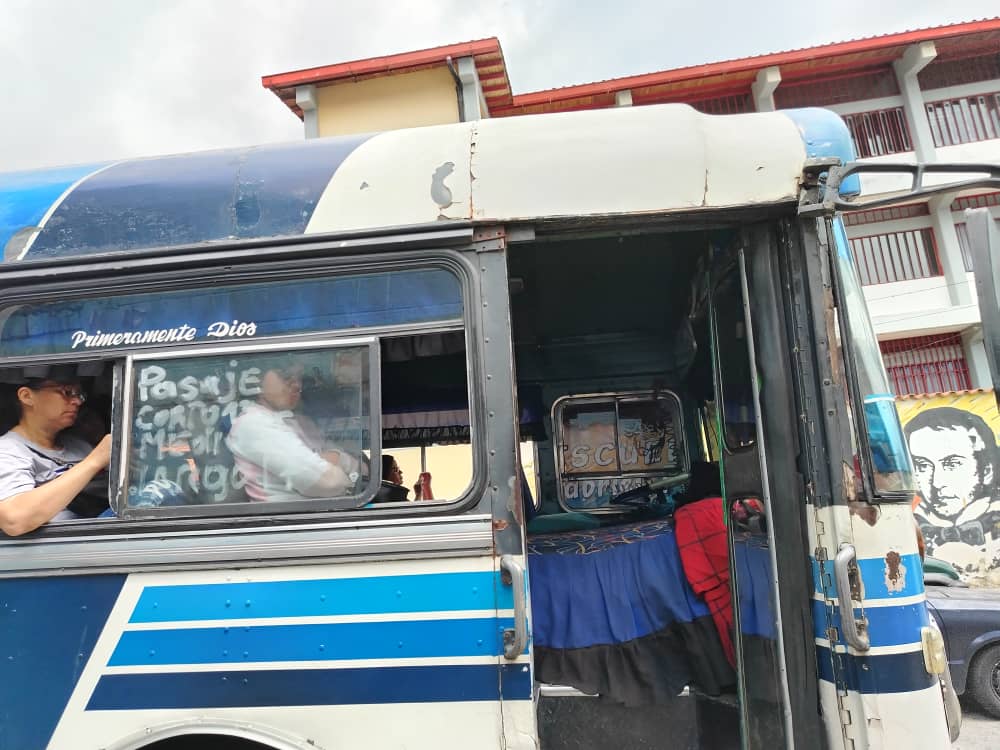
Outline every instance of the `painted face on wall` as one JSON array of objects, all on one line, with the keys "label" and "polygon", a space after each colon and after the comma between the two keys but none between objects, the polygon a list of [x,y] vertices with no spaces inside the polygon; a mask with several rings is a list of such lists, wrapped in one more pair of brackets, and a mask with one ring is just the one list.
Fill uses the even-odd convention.
[{"label": "painted face on wall", "polygon": [[970,502],[986,494],[993,479],[993,465],[981,459],[986,447],[976,430],[957,425],[953,427],[937,429],[926,427],[913,431],[909,438],[909,447],[913,460],[918,482],[928,510],[945,518],[956,518]]}]

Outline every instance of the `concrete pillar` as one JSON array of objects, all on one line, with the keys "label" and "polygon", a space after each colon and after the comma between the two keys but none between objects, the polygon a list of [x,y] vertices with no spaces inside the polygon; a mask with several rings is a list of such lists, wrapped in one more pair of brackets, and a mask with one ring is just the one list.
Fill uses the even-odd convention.
[{"label": "concrete pillar", "polygon": [[316,138],[319,137],[318,115],[315,85],[302,85],[296,87],[296,103],[303,112],[304,130],[306,139]]},{"label": "concrete pillar", "polygon": [[989,389],[993,387],[991,374],[981,326],[975,326],[963,332],[962,337],[964,352],[969,371],[970,379],[972,388],[978,388]]},{"label": "concrete pillar", "polygon": [[973,303],[972,295],[950,207],[953,198],[950,194],[931,198],[928,204],[939,257],[951,304],[955,306],[969,305]]},{"label": "concrete pillar", "polygon": [[615,93],[615,107],[632,106],[633,103],[632,98],[632,93],[630,89],[619,91]]},{"label": "concrete pillar", "polygon": [[894,61],[893,66],[903,101],[904,111],[917,159],[922,162],[934,162],[936,157],[933,140],[917,76],[920,71],[937,56],[936,47],[932,40],[909,46],[901,58]]},{"label": "concrete pillar", "polygon": [[751,89],[755,110],[759,112],[770,112],[776,109],[773,96],[774,92],[782,80],[779,66],[772,66],[759,71]]},{"label": "concrete pillar", "polygon": [[461,89],[460,118],[463,122],[479,120],[484,116],[488,116],[488,111],[478,74],[473,57],[464,57],[457,60],[457,73]]}]

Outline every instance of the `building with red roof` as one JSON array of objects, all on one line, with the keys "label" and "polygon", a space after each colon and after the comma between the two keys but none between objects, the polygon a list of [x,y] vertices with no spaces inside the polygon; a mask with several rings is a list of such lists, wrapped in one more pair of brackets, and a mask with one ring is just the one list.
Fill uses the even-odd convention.
[{"label": "building with red roof", "polygon": [[[307,138],[498,117],[536,115],[585,109],[683,102],[707,114],[729,114],[815,106],[830,108],[845,118],[860,158],[879,161],[1000,162],[1000,17],[915,30],[514,95],[499,40],[492,38],[266,76],[261,81],[303,122]],[[888,370],[897,394],[956,391],[990,386],[962,211],[970,207],[987,207],[1000,219],[1000,192],[950,195],[847,216],[848,232]],[[890,178],[879,176],[862,181],[865,194],[890,193],[903,187]]]}]

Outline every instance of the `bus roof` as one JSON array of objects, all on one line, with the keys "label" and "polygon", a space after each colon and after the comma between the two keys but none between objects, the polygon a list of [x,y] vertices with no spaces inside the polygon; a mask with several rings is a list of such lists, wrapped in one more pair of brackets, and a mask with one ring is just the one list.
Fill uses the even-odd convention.
[{"label": "bus roof", "polygon": [[704,115],[684,104],[672,104],[496,119],[249,148],[205,152],[0,175],[0,243],[5,261],[37,259],[415,225],[440,225],[449,221],[492,223],[665,214],[782,203],[796,200],[804,161],[815,156],[852,157],[850,134],[834,113],[816,109],[723,116]]}]

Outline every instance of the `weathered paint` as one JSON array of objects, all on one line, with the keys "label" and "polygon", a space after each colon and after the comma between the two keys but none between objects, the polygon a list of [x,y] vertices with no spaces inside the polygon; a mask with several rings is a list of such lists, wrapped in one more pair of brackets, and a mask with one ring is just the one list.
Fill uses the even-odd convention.
[{"label": "weathered paint", "polygon": [[[104,167],[0,175],[0,240],[8,258],[37,259],[220,242],[458,221],[493,223],[686,212],[795,202],[807,150],[804,139],[812,132],[787,113],[706,116],[685,105],[679,104],[477,121],[245,149],[208,152],[122,162]],[[835,114],[816,110],[810,116],[810,127],[832,132],[845,127]]]}]

